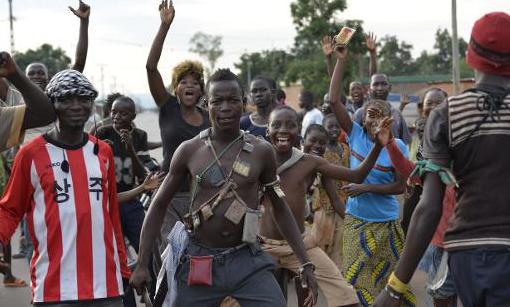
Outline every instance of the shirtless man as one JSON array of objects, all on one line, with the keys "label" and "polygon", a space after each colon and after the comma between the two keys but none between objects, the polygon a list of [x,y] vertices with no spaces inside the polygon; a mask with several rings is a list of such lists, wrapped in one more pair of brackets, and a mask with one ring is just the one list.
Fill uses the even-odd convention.
[{"label": "shirtless man", "polygon": [[285,306],[284,298],[272,273],[275,264],[268,255],[261,251],[256,239],[259,211],[259,190],[264,186],[266,195],[272,202],[271,210],[284,236],[293,248],[301,265],[303,278],[309,289],[306,304],[311,305],[316,303],[317,289],[312,266],[307,256],[296,224],[283,196],[276,175],[276,159],[270,144],[240,131],[239,126],[244,96],[240,80],[227,69],[219,70],[211,76],[205,90],[212,127],[180,145],[172,159],[169,173],[151,205],[143,225],[140,244],[139,264],[132,276],[131,284],[141,293],[149,278],[148,266],[152,245],[160,230],[167,206],[187,175],[193,179],[191,185],[192,195],[190,207],[191,222],[185,221],[189,230],[189,242],[174,276],[177,287],[176,306],[218,306],[225,297],[232,296],[243,306]]},{"label": "shirtless man", "polygon": [[[362,182],[371,169],[381,150],[381,145],[376,144],[367,159],[356,169],[352,170],[344,167],[331,164],[321,157],[305,154],[291,146],[299,134],[297,113],[291,107],[279,107],[271,113],[269,124],[269,138],[277,155],[278,173],[282,182],[282,186],[301,233],[305,233],[304,220],[306,192],[318,173],[321,173],[329,178],[342,179],[354,182]],[[304,240],[308,256],[315,267],[315,276],[318,280],[319,286],[326,297],[329,306],[336,306],[357,305],[358,301],[354,289],[345,281],[337,267],[317,244],[311,236],[305,236]],[[261,231],[263,243],[263,249],[277,259],[279,265],[286,269],[298,272],[299,268],[299,262],[282,235],[274,218],[273,207],[267,207],[262,219]]]}]

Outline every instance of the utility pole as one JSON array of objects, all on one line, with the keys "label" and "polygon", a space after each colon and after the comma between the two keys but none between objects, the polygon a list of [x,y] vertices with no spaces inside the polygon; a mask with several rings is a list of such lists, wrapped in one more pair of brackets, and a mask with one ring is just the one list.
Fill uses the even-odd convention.
[{"label": "utility pole", "polygon": [[14,19],[12,12],[12,0],[8,0],[9,4],[9,13],[10,31],[10,39],[11,51],[11,55],[14,55],[15,50],[14,37],[13,25]]},{"label": "utility pole", "polygon": [[457,13],[456,0],[452,0],[452,70],[454,90],[454,95],[458,95],[460,92],[460,84],[459,51],[458,37],[457,26]]},{"label": "utility pole", "polygon": [[101,92],[101,99],[105,100],[105,96],[104,79],[104,66],[105,68],[106,64],[98,64],[98,65],[100,68],[100,74]]}]

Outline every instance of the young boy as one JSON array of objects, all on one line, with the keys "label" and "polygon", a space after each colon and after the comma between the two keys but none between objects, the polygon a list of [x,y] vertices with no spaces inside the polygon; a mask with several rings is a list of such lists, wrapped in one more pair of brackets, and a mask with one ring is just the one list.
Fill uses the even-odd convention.
[{"label": "young boy", "polygon": [[[345,200],[340,198],[342,192],[340,188],[340,181],[318,175],[316,178],[312,187],[312,210],[314,213],[313,224],[311,234],[319,247],[324,251],[337,266],[341,271],[341,258],[342,222],[345,215]],[[318,156],[323,157],[327,151],[327,146],[330,141],[331,136],[321,125],[313,124],[307,128],[303,145],[303,152]],[[338,159],[331,161],[327,159],[331,164],[342,165],[341,160]]]},{"label": "young boy", "polygon": [[241,129],[259,137],[266,138],[267,136],[267,127],[270,113],[276,106],[275,94],[276,88],[276,82],[272,79],[266,77],[258,76],[253,79],[250,85],[250,94],[252,102],[256,105],[256,112],[242,117],[240,124]]},{"label": "young boy", "polygon": [[141,293],[149,277],[147,266],[154,239],[158,234],[168,205],[186,177],[192,177],[192,197],[186,222],[189,232],[189,241],[174,275],[177,291],[176,306],[218,306],[227,295],[238,301],[241,306],[285,306],[285,301],[272,272],[274,264],[271,258],[261,250],[256,238],[259,213],[259,193],[264,186],[264,195],[270,199],[272,212],[279,228],[294,250],[301,265],[304,281],[309,287],[307,302],[315,304],[317,296],[317,288],[312,268],[299,235],[299,231],[288,207],[276,176],[276,163],[273,151],[269,144],[241,131],[239,125],[243,104],[243,92],[240,79],[227,69],[220,69],[211,76],[205,90],[212,128],[206,130],[196,137],[180,145],[172,158],[170,171],[151,205],[143,225],[140,245],[139,264],[132,276],[131,283]]},{"label": "young boy", "polygon": [[[322,158],[300,152],[292,146],[299,134],[297,113],[291,107],[279,107],[271,113],[269,125],[269,137],[277,156],[278,172],[292,212],[301,232],[305,231],[304,226],[305,200],[307,189],[318,173],[332,178],[349,180],[355,182],[361,182],[372,167],[381,149],[381,145],[375,145],[370,154],[358,169],[352,170],[339,166],[332,165]],[[336,266],[318,246],[310,236],[305,236],[304,240],[307,253],[315,268],[315,275],[319,283],[319,286],[327,299],[329,306],[337,306],[356,305],[358,300],[353,289],[343,278]],[[298,272],[299,262],[280,232],[271,214],[272,208],[267,206],[266,211],[262,218],[261,229],[264,250],[274,257],[282,268]]]},{"label": "young boy", "polygon": [[[150,159],[148,153],[146,132],[133,126],[133,121],[136,116],[136,110],[134,101],[130,98],[125,96],[120,96],[112,104],[111,114],[113,125],[101,127],[96,131],[96,137],[102,140],[108,140],[112,146],[115,162],[117,189],[118,192],[125,192],[133,189],[137,184],[142,182],[146,176],[146,172],[141,160],[146,160]],[[128,239],[136,251],[138,251],[140,234],[145,212],[140,202],[136,199],[133,201],[121,204],[120,209],[121,222],[123,233]]]}]

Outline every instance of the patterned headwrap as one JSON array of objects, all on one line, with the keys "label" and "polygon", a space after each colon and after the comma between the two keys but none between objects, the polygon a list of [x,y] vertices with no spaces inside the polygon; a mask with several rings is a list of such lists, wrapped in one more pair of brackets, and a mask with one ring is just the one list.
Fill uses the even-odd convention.
[{"label": "patterned headwrap", "polygon": [[59,72],[53,76],[46,87],[46,93],[48,97],[52,100],[70,96],[90,97],[91,99],[95,99],[99,93],[97,91],[88,79],[81,73],[75,70],[68,69]]}]

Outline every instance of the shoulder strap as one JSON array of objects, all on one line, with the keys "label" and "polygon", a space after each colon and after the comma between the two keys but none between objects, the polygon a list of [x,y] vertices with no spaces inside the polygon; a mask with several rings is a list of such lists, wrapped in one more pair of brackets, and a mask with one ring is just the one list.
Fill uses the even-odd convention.
[{"label": "shoulder strap", "polygon": [[301,151],[295,148],[292,149],[292,154],[290,158],[277,168],[277,172],[278,176],[280,174],[291,167],[299,161],[304,155],[305,154]]},{"label": "shoulder strap", "polygon": [[210,136],[210,132],[211,128],[206,128],[208,129],[202,130],[199,134],[199,138],[202,139],[206,139]]}]

